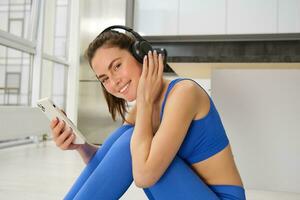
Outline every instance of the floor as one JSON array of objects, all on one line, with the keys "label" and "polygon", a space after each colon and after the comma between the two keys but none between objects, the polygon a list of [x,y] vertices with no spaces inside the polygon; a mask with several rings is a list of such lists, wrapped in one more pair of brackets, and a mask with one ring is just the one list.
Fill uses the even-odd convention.
[{"label": "floor", "polygon": [[[30,144],[4,149],[0,149],[0,157],[1,161],[0,170],[0,199],[4,199],[41,200],[39,199],[47,200],[62,199],[85,165],[78,154],[72,151],[62,151],[57,148],[52,141],[42,144]],[[131,186],[128,191],[123,195],[122,200],[140,199],[139,200],[147,199],[142,190],[132,185]]]},{"label": "floor", "polygon": [[[49,142],[37,144],[30,144],[14,147],[4,149],[0,149],[0,158],[1,162],[0,169],[0,199],[13,199],[32,200],[39,199],[47,200],[62,199],[78,175],[84,167],[84,164],[78,154],[72,151],[62,151],[57,148],[51,140]],[[274,200],[278,199],[291,200],[300,200],[300,193],[298,194],[265,191],[247,190],[247,200]],[[120,200],[142,200],[147,199],[142,190],[136,187],[133,183]]]}]

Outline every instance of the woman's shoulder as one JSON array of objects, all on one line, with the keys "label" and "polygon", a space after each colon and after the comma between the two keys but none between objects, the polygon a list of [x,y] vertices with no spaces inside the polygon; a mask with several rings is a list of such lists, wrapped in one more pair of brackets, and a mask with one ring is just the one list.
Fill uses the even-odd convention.
[{"label": "woman's shoulder", "polygon": [[182,96],[192,95],[195,96],[197,101],[208,98],[208,95],[204,89],[195,81],[191,79],[184,79],[177,82],[176,83],[171,90],[169,95],[171,95],[171,93],[175,93],[174,91],[178,91],[176,93],[178,93],[182,94]]},{"label": "woman's shoulder", "polygon": [[197,88],[194,82],[190,80],[184,80],[176,81],[178,80],[174,80],[168,85],[168,90],[165,94],[164,100],[165,105],[162,106],[166,106],[169,104],[175,107],[177,103],[181,107],[189,106],[191,104],[196,107],[197,103],[198,94]]},{"label": "woman's shoulder", "polygon": [[185,79],[180,81],[175,84],[170,92],[169,96],[173,96],[174,99],[182,98],[183,100],[187,98],[193,99],[189,102],[193,104],[194,107],[196,112],[196,117],[194,118],[198,118],[202,116],[206,113],[207,113],[210,107],[210,100],[209,96],[205,90],[195,81],[191,79]]}]

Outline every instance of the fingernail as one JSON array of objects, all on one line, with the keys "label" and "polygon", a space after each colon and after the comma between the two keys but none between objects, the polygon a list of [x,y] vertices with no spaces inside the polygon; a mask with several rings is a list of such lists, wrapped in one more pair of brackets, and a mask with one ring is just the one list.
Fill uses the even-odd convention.
[{"label": "fingernail", "polygon": [[157,54],[157,52],[158,51],[154,50],[154,54]]},{"label": "fingernail", "polygon": [[151,54],[152,53],[150,49],[148,53],[149,54]]}]

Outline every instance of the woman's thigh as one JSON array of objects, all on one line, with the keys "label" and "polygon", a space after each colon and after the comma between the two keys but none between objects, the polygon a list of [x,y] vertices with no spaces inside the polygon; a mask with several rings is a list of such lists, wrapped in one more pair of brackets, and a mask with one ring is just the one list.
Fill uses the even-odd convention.
[{"label": "woman's thigh", "polygon": [[192,169],[190,165],[186,163],[183,159],[178,156],[176,156],[166,171],[156,184],[151,187],[144,190],[146,194],[150,200],[178,199],[183,199],[196,200],[200,199],[211,200],[246,200],[244,188],[239,186],[225,185],[208,185],[202,181],[202,180]]},{"label": "woman's thigh", "polygon": [[201,199],[212,200],[217,200],[219,199],[215,193],[204,183],[201,179],[191,168],[185,161],[176,155],[174,159],[166,171],[156,184],[148,188],[143,189],[150,200],[178,199],[182,199],[197,200]]}]

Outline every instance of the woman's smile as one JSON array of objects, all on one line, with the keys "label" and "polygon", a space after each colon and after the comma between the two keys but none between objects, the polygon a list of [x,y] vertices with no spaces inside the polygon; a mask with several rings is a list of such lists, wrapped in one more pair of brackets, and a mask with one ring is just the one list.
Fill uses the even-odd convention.
[{"label": "woman's smile", "polygon": [[131,82],[130,80],[123,88],[121,88],[119,92],[124,95],[129,91],[129,87]]}]

